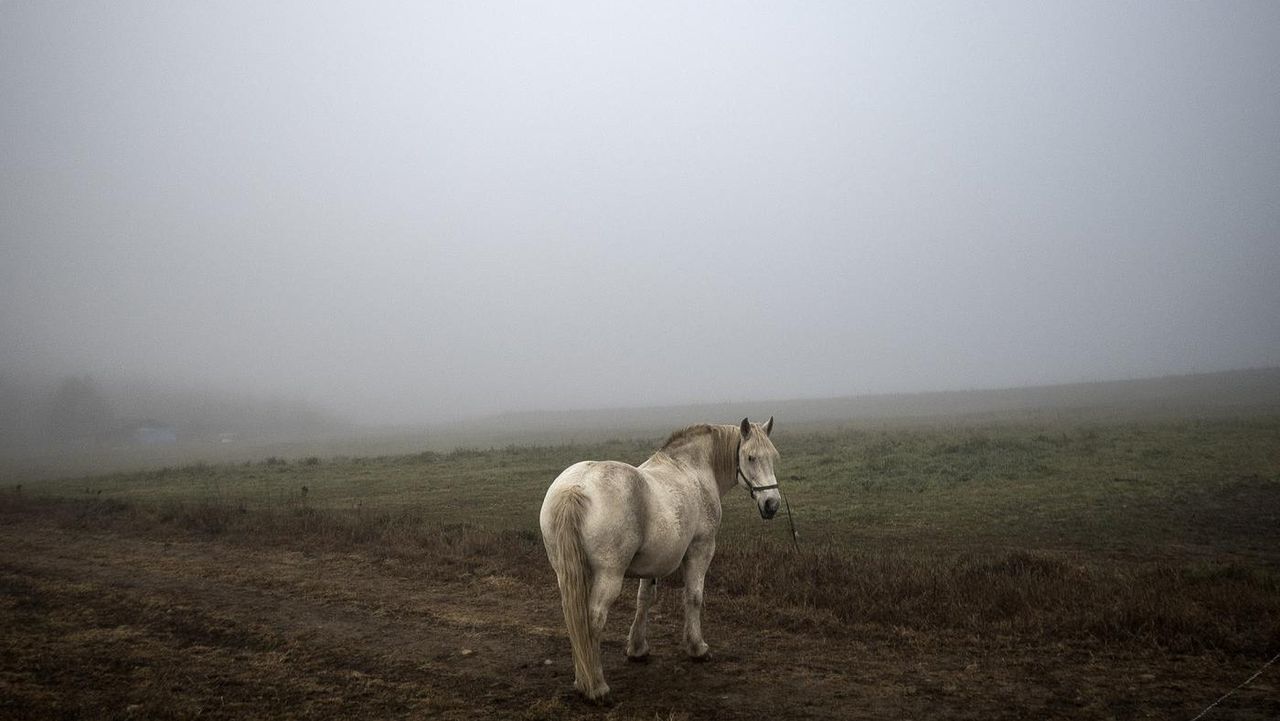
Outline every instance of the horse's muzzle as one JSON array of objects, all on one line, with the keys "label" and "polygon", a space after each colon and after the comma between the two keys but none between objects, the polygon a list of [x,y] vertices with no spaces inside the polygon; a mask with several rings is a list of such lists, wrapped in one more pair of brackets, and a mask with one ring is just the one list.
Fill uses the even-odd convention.
[{"label": "horse's muzzle", "polygon": [[771,519],[775,516],[779,508],[779,501],[775,498],[767,498],[760,509],[761,517],[767,520]]}]

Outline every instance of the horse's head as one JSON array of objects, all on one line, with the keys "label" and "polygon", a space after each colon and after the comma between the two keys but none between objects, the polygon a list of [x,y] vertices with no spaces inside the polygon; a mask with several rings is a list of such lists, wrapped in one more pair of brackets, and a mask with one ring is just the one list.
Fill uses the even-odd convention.
[{"label": "horse's head", "polygon": [[767,520],[775,516],[782,501],[774,471],[774,465],[780,455],[769,438],[773,425],[773,417],[764,424],[751,424],[747,418],[743,419],[740,426],[741,440],[738,450],[737,465],[737,482],[749,490],[758,507],[761,517]]}]

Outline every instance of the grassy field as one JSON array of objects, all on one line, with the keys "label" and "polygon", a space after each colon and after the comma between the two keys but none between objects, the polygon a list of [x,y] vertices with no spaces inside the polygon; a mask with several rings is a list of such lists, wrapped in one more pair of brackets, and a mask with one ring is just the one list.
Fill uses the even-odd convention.
[{"label": "grassy field", "polygon": [[[774,433],[783,460],[777,472],[801,533],[800,550],[791,548],[785,519],[761,522],[744,493],[728,497],[719,553],[708,578],[708,629],[730,648],[761,632],[773,639],[768,649],[732,652],[708,678],[722,704],[709,707],[695,686],[653,692],[645,672],[606,668],[623,700],[609,715],[626,719],[711,714],[752,718],[768,690],[773,707],[791,717],[1106,718],[1189,717],[1280,649],[1280,416],[1260,415],[1236,419],[1056,420],[981,417],[800,426]],[[50,570],[31,560],[71,542],[107,563],[167,567],[168,548],[196,543],[192,567],[210,562],[201,554],[249,554],[233,568],[204,568],[199,578],[221,578],[219,589],[276,588],[295,566],[270,582],[244,580],[244,569],[299,553],[321,565],[288,589],[296,596],[364,608],[393,579],[426,581],[473,599],[475,611],[416,586],[403,598],[385,588],[384,606],[405,614],[441,614],[492,649],[493,662],[462,674],[451,662],[426,670],[381,669],[384,678],[442,679],[471,691],[451,700],[444,686],[426,700],[376,715],[549,718],[603,714],[564,697],[567,645],[559,634],[554,583],[537,538],[537,513],[545,488],[562,468],[584,458],[643,461],[662,440],[657,436],[595,443],[355,457],[321,455],[233,464],[194,464],[143,472],[16,483],[4,491],[3,515],[30,546],[26,557],[11,543],[4,558],[10,598],[28,599],[52,619],[76,605],[74,590],[40,586]],[[9,647],[4,679],[23,714],[49,709],[40,690],[60,689],[75,699],[143,708],[155,716],[178,717],[124,674],[98,679],[98,691],[80,692],[14,670],[22,652]],[[1275,670],[1223,705],[1220,718],[1274,718],[1280,710]],[[169,663],[187,664],[190,647],[149,617],[127,623],[171,639]],[[309,648],[317,665],[360,652],[376,628],[335,650]],[[239,628],[253,600],[236,597],[215,612],[217,623]],[[385,569],[353,586],[337,567],[353,556]],[[734,677],[778,672],[774,688],[743,691]],[[504,674],[522,679],[496,701],[475,695]],[[678,593],[667,592],[658,625],[679,626]],[[81,639],[88,621],[71,619],[43,634]],[[184,699],[217,718],[206,688],[197,683]],[[344,702],[304,715],[336,717],[370,710]],[[631,607],[625,600],[616,607],[610,633],[620,642]],[[66,641],[67,663],[83,662],[84,645]],[[32,621],[17,604],[6,609],[9,624]],[[267,705],[262,715],[287,718],[290,706]],[[181,595],[182,584],[165,575],[164,592]],[[115,590],[128,575],[95,581]],[[164,655],[158,651],[136,662],[147,668]],[[393,688],[378,703],[405,702]],[[680,671],[674,646],[665,657]]]},{"label": "grassy field", "polygon": [[[777,473],[808,545],[828,543],[844,547],[909,547],[932,552],[1033,549],[1177,560],[1205,558],[1275,564],[1280,505],[1270,504],[1280,476],[1280,418],[1073,424],[957,420],[892,424],[860,424],[794,432],[780,429],[774,441],[784,457]],[[536,530],[538,509],[547,485],[564,468],[580,459],[614,459],[640,464],[660,443],[660,437],[591,444],[432,452],[393,456],[276,458],[237,464],[193,464],[145,472],[42,481],[27,485],[28,493],[141,501],[190,501],[260,508],[303,503],[316,508],[371,510],[413,506],[431,520],[472,523],[499,529]],[[763,524],[749,512],[750,502],[742,493],[728,497],[724,533],[728,543],[754,536],[786,539],[781,523]]]}]

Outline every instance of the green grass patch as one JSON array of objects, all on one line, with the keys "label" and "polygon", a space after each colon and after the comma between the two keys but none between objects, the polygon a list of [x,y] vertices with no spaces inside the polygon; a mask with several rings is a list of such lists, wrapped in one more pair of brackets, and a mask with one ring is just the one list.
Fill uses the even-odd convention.
[{"label": "green grass patch", "polygon": [[[864,549],[889,548],[951,554],[997,549],[1063,551],[1130,559],[1230,560],[1278,565],[1280,529],[1280,418],[1259,418],[1108,423],[946,422],[901,426],[857,424],[774,434],[782,458],[777,473],[805,543]],[[582,459],[615,459],[639,464],[659,445],[659,437],[585,444],[432,451],[375,457],[321,456],[232,464],[194,464],[149,471],[26,483],[24,493],[148,502],[205,502],[257,509],[300,503],[315,508],[380,510],[413,507],[435,522],[472,524],[497,529],[534,531],[544,490],[562,469]],[[745,493],[733,492],[726,498],[722,546],[757,538],[786,543],[785,519],[761,522]]]}]

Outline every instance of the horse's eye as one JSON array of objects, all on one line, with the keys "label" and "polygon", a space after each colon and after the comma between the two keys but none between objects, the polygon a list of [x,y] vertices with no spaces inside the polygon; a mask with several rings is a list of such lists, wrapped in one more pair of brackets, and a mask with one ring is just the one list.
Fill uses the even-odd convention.
[{"label": "horse's eye", "polygon": [[748,457],[748,461],[751,462],[755,462],[755,456],[753,455],[749,455]]}]

